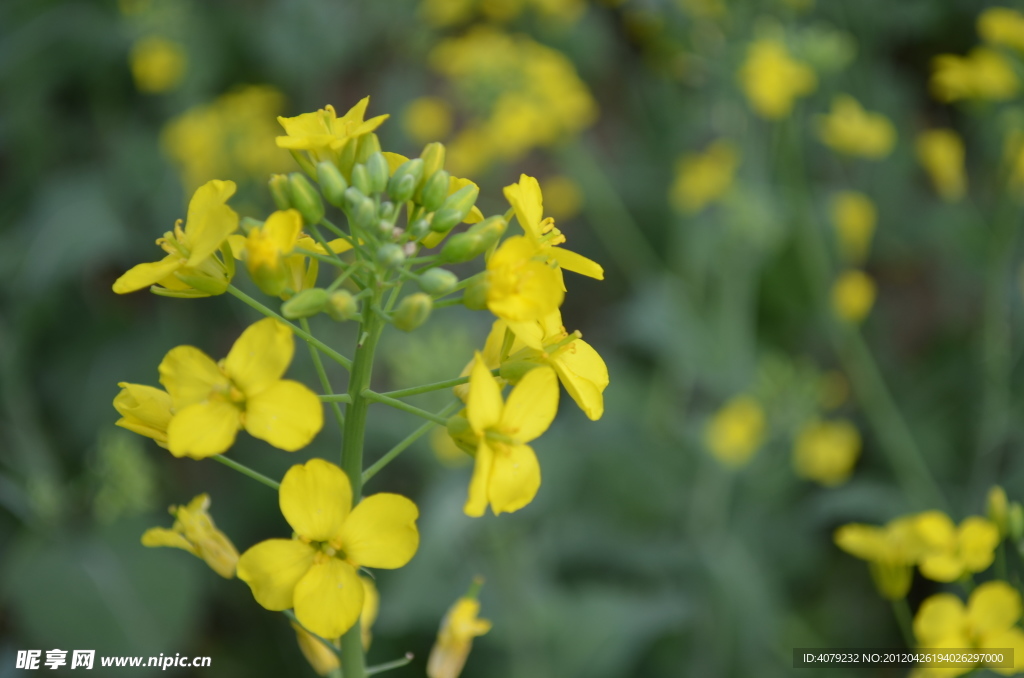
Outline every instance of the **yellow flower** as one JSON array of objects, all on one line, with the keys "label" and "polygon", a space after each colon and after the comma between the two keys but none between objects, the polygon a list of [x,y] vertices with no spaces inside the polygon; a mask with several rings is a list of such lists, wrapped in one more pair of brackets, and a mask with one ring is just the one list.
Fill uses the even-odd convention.
[{"label": "yellow flower", "polygon": [[385,114],[363,121],[370,97],[365,97],[354,106],[342,117],[338,118],[332,105],[327,105],[324,109],[290,118],[278,117],[279,122],[285,130],[286,136],[277,136],[276,143],[278,147],[296,151],[303,150],[308,152],[315,162],[327,159],[337,160],[341,152],[350,140],[372,132],[380,126],[389,116]]},{"label": "yellow flower", "polygon": [[341,468],[320,459],[314,459],[303,465],[295,465],[286,474],[279,489],[279,503],[284,516],[296,535],[294,539],[270,539],[257,544],[242,554],[237,567],[238,577],[249,585],[257,602],[268,610],[281,611],[292,608],[298,621],[308,630],[326,639],[338,638],[351,628],[363,612],[366,593],[357,571],[361,567],[395,569],[408,563],[418,549],[419,535],[415,522],[419,511],[409,499],[395,494],[381,493],[366,497],[353,508],[351,484]]},{"label": "yellow flower", "polygon": [[[920,648],[979,649],[1012,648],[1014,652],[1014,667],[991,669],[999,673],[1011,676],[1024,668],[1024,632],[1016,626],[1022,615],[1021,595],[1015,588],[1003,581],[996,580],[981,584],[971,593],[966,608],[960,599],[951,593],[940,593],[929,597],[920,606],[913,622],[913,630]],[[959,668],[925,669],[921,672],[926,676],[956,676],[971,672],[971,667]]]},{"label": "yellow flower", "polygon": [[436,97],[420,97],[411,102],[405,110],[402,121],[403,128],[410,138],[419,143],[426,143],[445,138],[451,131],[453,123],[453,117],[451,106],[443,99]]},{"label": "yellow flower", "polygon": [[890,600],[897,600],[904,597],[909,589],[912,580],[913,566],[927,548],[917,528],[918,516],[908,516],[893,520],[883,527],[852,523],[843,526],[836,530],[834,540],[837,546],[848,553],[869,563],[870,572],[876,588],[883,597]]},{"label": "yellow flower", "polygon": [[747,57],[739,72],[740,83],[754,110],[763,117],[775,120],[788,117],[797,98],[810,94],[817,87],[817,78],[812,68],[790,56],[782,42],[772,39],[761,39],[749,44],[747,51]]},{"label": "yellow flower", "polygon": [[976,516],[967,517],[957,528],[947,515],[939,511],[930,511],[919,515],[917,524],[919,533],[927,545],[927,552],[920,558],[919,567],[923,576],[938,582],[954,582],[966,574],[980,572],[992,565],[995,550],[1000,540],[998,527],[987,519]]},{"label": "yellow flower", "polygon": [[427,674],[428,678],[458,678],[462,671],[472,647],[473,638],[486,634],[491,628],[491,622],[478,617],[480,606],[478,599],[463,596],[451,607],[442,621],[437,640],[428,659]]},{"label": "yellow flower", "polygon": [[546,198],[546,208],[555,219],[570,219],[579,213],[584,201],[583,193],[579,185],[570,177],[562,175],[548,176],[542,183],[542,191]]},{"label": "yellow flower", "polygon": [[840,249],[845,258],[855,263],[861,263],[866,259],[875,229],[877,217],[875,206],[868,196],[855,191],[843,191],[835,196],[832,202],[832,218],[839,240]]},{"label": "yellow flower", "polygon": [[1019,89],[1019,80],[1010,62],[997,51],[983,47],[977,47],[964,57],[949,54],[939,55],[933,61],[933,72],[930,85],[934,95],[942,101],[951,102],[963,99],[977,99],[999,101],[1011,99],[1016,95]]},{"label": "yellow flower", "polygon": [[132,75],[138,90],[147,93],[161,93],[175,88],[181,81],[186,70],[187,56],[182,45],[158,36],[148,36],[137,41],[132,47],[129,58]]},{"label": "yellow flower", "polygon": [[470,458],[453,440],[448,431],[443,428],[434,428],[431,432],[429,438],[429,442],[435,456],[442,464],[452,467],[462,466],[468,463]]},{"label": "yellow flower", "polygon": [[553,217],[543,218],[543,198],[539,184],[535,178],[521,173],[519,183],[504,187],[504,195],[514,210],[517,218],[527,237],[548,260],[556,263],[559,271],[563,268],[602,281],[604,276],[603,268],[588,258],[558,246],[566,241],[565,236],[555,227]]},{"label": "yellow flower", "polygon": [[855,324],[859,323],[865,319],[873,307],[876,295],[876,287],[874,282],[865,272],[858,270],[849,270],[840,274],[832,289],[832,308],[836,315],[844,321]]},{"label": "yellow flower", "polygon": [[198,459],[223,453],[231,447],[240,428],[280,449],[294,451],[306,446],[321,429],[323,421],[322,405],[316,395],[300,382],[281,379],[294,354],[294,338],[290,328],[274,319],[267,318],[252,325],[243,332],[223,361],[215,362],[199,349],[191,346],[180,346],[169,351],[159,366],[160,380],[171,397],[174,413],[167,428],[167,447],[177,457],[187,456]]},{"label": "yellow flower", "polygon": [[844,420],[812,422],[804,426],[799,433],[793,451],[793,462],[798,475],[826,486],[836,486],[846,481],[860,453],[861,441],[858,431],[850,422]]},{"label": "yellow flower", "polygon": [[167,428],[172,416],[171,397],[164,391],[150,386],[121,382],[117,385],[122,389],[112,402],[121,417],[115,425],[153,439],[162,447],[167,448]]},{"label": "yellow flower", "polygon": [[565,292],[559,269],[548,264],[548,257],[526,236],[513,236],[504,241],[487,262],[487,307],[495,315],[510,322],[527,322],[536,320],[558,309],[564,299]]},{"label": "yellow flower", "polygon": [[1009,524],[1009,503],[1005,490],[1000,486],[996,485],[991,487],[988,493],[986,502],[988,519],[997,527],[1001,540],[1007,536]]},{"label": "yellow flower", "polygon": [[725,404],[710,420],[705,431],[705,443],[716,458],[723,463],[732,467],[740,467],[747,463],[762,444],[765,432],[765,414],[759,403],[751,396],[737,396]]},{"label": "yellow flower", "polygon": [[982,12],[979,16],[977,23],[977,31],[982,40],[991,44],[1004,45],[1024,52],[1024,15],[1015,10],[1002,7],[991,7]]},{"label": "yellow flower", "polygon": [[[337,653],[326,647],[321,641],[306,630],[302,626],[292,622],[291,626],[295,630],[298,644],[302,653],[317,674],[325,677],[341,666]],[[360,627],[362,644],[364,652],[369,649],[372,638],[372,628],[377,616],[379,605],[379,594],[373,581],[367,577],[360,575],[360,580],[364,590],[364,599],[363,606],[360,616]],[[340,638],[335,639],[325,639],[340,650]]]},{"label": "yellow flower", "polygon": [[171,547],[183,549],[202,559],[216,572],[221,576],[229,579],[234,577],[239,555],[229,538],[216,528],[212,518],[208,512],[211,502],[209,495],[204,493],[196,497],[186,506],[170,506],[169,511],[176,519],[171,529],[157,527],[148,529],[141,538],[142,544],[148,547]]},{"label": "yellow flower", "polygon": [[464,512],[471,517],[481,517],[489,503],[494,515],[517,511],[532,501],[541,483],[540,467],[533,449],[527,444],[547,430],[556,415],[559,394],[554,370],[545,366],[529,371],[510,393],[507,402],[503,401],[499,384],[484,363],[482,356],[477,354],[470,378],[466,412],[469,424],[477,439],[474,468]]},{"label": "yellow flower", "polygon": [[168,255],[159,262],[139,264],[114,281],[113,290],[117,295],[132,292],[146,287],[160,285],[155,290],[168,295],[186,297],[202,297],[224,293],[234,273],[233,259],[220,259],[215,255],[230,234],[237,229],[239,217],[225,202],[235,193],[235,182],[214,180],[197,189],[189,204],[185,228],[181,228],[180,219],[175,225],[173,232],[168,232],[156,242]]},{"label": "yellow flower", "polygon": [[674,208],[683,213],[694,214],[723,197],[732,185],[739,162],[739,152],[731,142],[724,140],[718,140],[710,145],[705,152],[697,154],[689,154],[680,158],[676,165],[674,181],[670,189],[669,197]]},{"label": "yellow flower", "polygon": [[916,144],[917,157],[929,176],[936,190],[942,199],[948,202],[956,202],[965,195],[967,182],[964,165],[965,150],[963,142],[956,133],[948,129],[934,129],[923,132],[918,136]]},{"label": "yellow flower", "polygon": [[889,155],[895,143],[896,131],[891,121],[882,114],[865,111],[858,101],[848,95],[838,95],[833,99],[832,110],[828,115],[818,116],[818,135],[821,141],[838,153],[872,159],[881,159]]}]

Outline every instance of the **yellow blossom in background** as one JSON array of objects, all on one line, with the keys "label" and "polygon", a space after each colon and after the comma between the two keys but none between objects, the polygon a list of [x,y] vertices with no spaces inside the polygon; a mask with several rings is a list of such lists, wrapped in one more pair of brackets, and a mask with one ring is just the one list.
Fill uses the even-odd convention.
[{"label": "yellow blossom in background", "polygon": [[151,8],[151,0],[118,0],[118,6],[120,13],[124,16],[132,16],[142,14]]},{"label": "yellow blossom in background", "polygon": [[185,226],[182,230],[180,219],[172,232],[167,232],[155,242],[168,254],[161,261],[137,265],[118,278],[113,285],[113,291],[118,294],[124,294],[157,285],[176,296],[201,297],[224,293],[235,271],[231,258],[220,259],[215,255],[231,233],[238,229],[239,215],[227,205],[227,200],[236,192],[235,182],[212,180],[197,189],[189,204]]},{"label": "yellow blossom in background", "polygon": [[876,588],[883,597],[890,600],[897,600],[905,596],[911,584],[914,565],[925,550],[926,546],[917,529],[918,517],[908,516],[893,520],[883,527],[853,523],[845,525],[835,531],[834,540],[837,546],[846,552],[869,563],[870,572]]},{"label": "yellow blossom in background", "polygon": [[766,425],[764,410],[754,398],[745,395],[735,397],[724,405],[710,420],[705,431],[705,443],[714,456],[725,465],[739,468],[749,462],[764,440]]},{"label": "yellow blossom in background", "polygon": [[676,0],[677,4],[685,11],[695,17],[711,19],[719,19],[727,15],[727,9],[724,0]]},{"label": "yellow blossom in background", "polygon": [[450,104],[443,99],[436,97],[421,97],[412,101],[406,108],[402,117],[402,125],[405,132],[415,141],[421,143],[427,143],[448,137],[453,125],[453,114]]},{"label": "yellow blossom in background", "polygon": [[547,263],[547,259],[533,242],[525,236],[513,236],[502,243],[487,262],[487,278],[488,283],[487,304],[489,310],[497,316],[510,322],[527,322],[535,320],[558,309],[564,299],[564,288],[559,270]]},{"label": "yellow blossom in background", "polygon": [[294,451],[306,446],[321,429],[323,421],[323,409],[318,397],[303,384],[282,378],[294,355],[294,338],[290,328],[273,318],[267,318],[252,325],[243,332],[222,362],[215,362],[199,349],[191,346],[180,346],[169,351],[159,366],[160,381],[171,396],[174,412],[167,429],[167,447],[175,457],[203,458],[223,453],[231,447],[239,429],[243,428],[251,435],[285,451]]},{"label": "yellow blossom in background", "polygon": [[726,140],[719,140],[711,144],[703,153],[683,155],[676,163],[675,177],[669,192],[670,201],[674,208],[683,213],[692,214],[699,212],[712,203],[722,198],[733,185],[735,174],[740,162],[739,151],[732,143]]},{"label": "yellow blossom in background", "polygon": [[965,154],[964,143],[954,131],[947,129],[934,129],[923,132],[917,137],[916,146],[917,158],[928,174],[939,196],[947,202],[956,202],[965,196],[967,183],[964,162]]},{"label": "yellow blossom in background", "polygon": [[[317,674],[321,676],[326,676],[341,666],[337,653],[326,647],[322,641],[315,637],[300,625],[292,622],[291,625],[296,634],[298,644],[303,655]],[[360,626],[361,638],[364,652],[369,649],[372,638],[372,627],[376,619],[379,607],[379,593],[374,583],[370,578],[360,575],[359,579],[363,585],[364,593],[363,609],[360,615]],[[335,639],[326,639],[336,648],[340,649],[340,638]]]},{"label": "yellow blossom in background", "polygon": [[571,178],[563,175],[554,175],[546,178],[540,182],[543,195],[545,208],[554,219],[569,219],[579,214],[584,202],[583,192],[579,185]]},{"label": "yellow blossom in background", "polygon": [[861,447],[861,440],[859,432],[853,424],[845,420],[811,422],[805,425],[798,434],[793,451],[793,464],[798,475],[829,487],[840,485],[847,480],[860,453]]},{"label": "yellow blossom in background", "polygon": [[789,115],[797,99],[813,92],[817,85],[817,76],[809,66],[791,57],[783,43],[773,39],[762,39],[752,42],[747,49],[747,56],[739,72],[739,81],[754,110],[763,117],[774,120],[782,119]]},{"label": "yellow blossom in background", "polygon": [[209,495],[204,493],[196,497],[185,506],[171,506],[169,512],[176,518],[172,528],[150,528],[143,535],[141,540],[143,545],[149,547],[171,547],[183,549],[202,559],[219,575],[229,579],[234,577],[239,555],[229,538],[216,528],[212,518],[208,512],[211,502]]},{"label": "yellow blossom in background", "polygon": [[491,621],[479,618],[480,602],[474,597],[462,597],[454,604],[443,618],[436,642],[428,659],[427,672],[428,678],[459,678],[471,650],[473,639],[487,633],[491,628]]},{"label": "yellow blossom in background", "polygon": [[963,99],[975,99],[1000,101],[1011,99],[1018,93],[1020,83],[1011,63],[1000,52],[984,47],[977,47],[966,56],[946,54],[935,57],[933,61],[933,72],[930,84],[933,93],[940,101],[951,102]]},{"label": "yellow blossom in background", "polygon": [[1000,540],[1004,539],[1007,535],[1009,530],[1009,503],[1005,490],[1000,486],[996,485],[991,487],[987,495],[986,505],[988,518],[997,528],[999,532]]},{"label": "yellow blossom in background", "polygon": [[991,7],[982,12],[979,16],[977,22],[977,31],[982,40],[991,44],[1004,45],[1024,52],[1024,15],[1013,9],[1002,7]]},{"label": "yellow blossom in background", "polygon": [[833,285],[831,296],[832,309],[839,318],[847,322],[855,324],[862,322],[870,312],[874,304],[876,296],[876,286],[872,278],[862,271],[858,270],[849,270],[842,273]]},{"label": "yellow blossom in background", "polygon": [[429,435],[429,442],[432,450],[435,456],[440,462],[446,466],[453,467],[463,466],[467,464],[471,461],[471,457],[464,452],[452,439],[447,430],[443,428],[434,428]]},{"label": "yellow blossom in background", "polygon": [[868,196],[854,191],[842,191],[834,197],[831,204],[832,221],[837,233],[841,252],[845,259],[854,263],[862,263],[867,257],[876,225],[877,213],[874,204]]},{"label": "yellow blossom in background", "polygon": [[166,155],[178,166],[182,174],[182,182],[189,190],[215,177],[228,177],[240,182],[248,180],[264,183],[267,174],[287,171],[294,164],[289,155],[273,144],[279,130],[273,119],[284,109],[285,99],[282,93],[269,85],[250,85],[225,93],[209,103],[192,107],[168,122],[161,132],[161,146]]},{"label": "yellow blossom in background", "polygon": [[533,10],[543,20],[564,25],[570,25],[576,22],[585,12],[587,5],[586,0],[424,0],[420,5],[420,14],[429,25],[439,28],[449,27],[468,23],[479,15],[491,23],[506,23],[514,20],[527,10]]},{"label": "yellow blossom in background", "polygon": [[142,92],[153,94],[170,91],[179,85],[185,74],[188,59],[184,47],[178,43],[159,36],[148,36],[139,40],[133,45],[129,57],[130,68],[137,89]]},{"label": "yellow blossom in background", "polygon": [[947,515],[939,511],[930,511],[919,515],[917,525],[919,533],[927,545],[927,551],[920,560],[919,567],[923,576],[938,582],[952,582],[967,574],[981,572],[988,568],[994,560],[996,548],[1000,540],[998,527],[987,519],[976,516],[967,517],[958,528]]},{"label": "yellow blossom in background", "polygon": [[114,424],[121,427],[154,440],[162,447],[167,448],[167,427],[172,416],[172,404],[170,395],[163,390],[144,385],[121,382],[117,385],[122,389],[112,403],[122,417]]},{"label": "yellow blossom in background", "polygon": [[[919,648],[947,648],[954,650],[1012,648],[1014,652],[1014,666],[1009,668],[993,668],[992,670],[1005,675],[1012,675],[1024,668],[1024,632],[1016,625],[1022,615],[1021,595],[1014,587],[1002,580],[984,582],[972,591],[966,605],[952,593],[941,593],[930,596],[921,605],[913,621],[913,629]],[[922,678],[958,676],[971,672],[971,668],[926,668],[920,669]]]},{"label": "yellow blossom in background", "polygon": [[326,639],[338,638],[351,628],[363,612],[366,592],[358,572],[359,567],[391,569],[402,567],[413,557],[420,543],[416,524],[418,509],[409,499],[395,494],[381,493],[365,497],[353,508],[350,480],[339,467],[320,459],[313,459],[305,464],[293,466],[284,476],[279,491],[279,502],[282,513],[296,535],[294,539],[268,539],[242,553],[237,570],[238,577],[249,585],[257,602],[268,610],[280,611],[292,608],[298,621],[308,630]]},{"label": "yellow blossom in background", "polygon": [[847,95],[839,95],[833,99],[831,113],[817,117],[817,132],[821,141],[838,153],[875,160],[885,158],[891,151],[896,141],[896,131],[891,121],[884,115],[866,111],[854,98]]},{"label": "yellow blossom in background", "polygon": [[530,370],[512,390],[507,401],[503,400],[500,387],[478,353],[470,377],[466,413],[469,424],[477,439],[474,468],[464,512],[470,517],[481,517],[489,503],[494,514],[517,511],[531,502],[539,488],[541,480],[540,467],[533,449],[527,444],[547,430],[556,415],[559,392],[554,370],[545,366]]},{"label": "yellow blossom in background", "polygon": [[337,160],[349,141],[376,130],[390,115],[385,114],[364,120],[370,97],[365,97],[339,118],[332,105],[327,105],[324,109],[290,118],[279,116],[278,121],[285,131],[287,135],[276,137],[277,147],[294,151],[307,151],[314,163],[324,160]]}]

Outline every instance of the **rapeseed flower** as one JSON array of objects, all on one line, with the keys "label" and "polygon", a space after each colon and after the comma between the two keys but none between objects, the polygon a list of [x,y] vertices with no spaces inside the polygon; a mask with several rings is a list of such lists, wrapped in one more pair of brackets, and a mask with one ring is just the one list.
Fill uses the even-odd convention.
[{"label": "rapeseed flower", "polygon": [[1000,541],[998,527],[987,519],[977,516],[968,517],[957,527],[947,515],[939,511],[929,511],[918,516],[917,529],[928,548],[919,561],[919,567],[923,576],[938,582],[953,582],[968,574],[984,571],[993,563],[996,548]]},{"label": "rapeseed flower", "polygon": [[987,495],[986,501],[987,515],[989,519],[998,529],[1000,540],[1004,539],[1008,535],[1009,529],[1009,502],[1005,490],[1000,486],[996,485],[991,487]]},{"label": "rapeseed flower", "polygon": [[758,39],[747,47],[747,57],[739,72],[740,83],[753,109],[763,117],[774,120],[783,119],[789,115],[797,99],[813,92],[817,86],[817,78],[812,68],[790,56],[784,44],[775,39]]},{"label": "rapeseed flower", "polygon": [[198,459],[223,453],[232,446],[239,429],[244,428],[253,436],[285,451],[294,451],[306,446],[321,429],[323,421],[322,405],[316,395],[300,382],[281,379],[294,354],[294,340],[291,328],[269,317],[254,324],[243,332],[223,361],[215,362],[199,349],[191,346],[180,346],[169,351],[159,366],[160,381],[170,395],[174,414],[167,427],[167,448],[177,457],[187,456]]},{"label": "rapeseed flower", "polygon": [[134,44],[130,52],[129,61],[133,78],[137,89],[142,92],[152,94],[165,92],[173,89],[179,85],[185,74],[188,59],[184,47],[178,43],[159,36],[149,36],[141,39]]},{"label": "rapeseed flower", "polygon": [[1013,9],[1002,7],[990,7],[980,14],[977,21],[977,31],[982,40],[991,44],[1008,46],[1019,51],[1024,51],[1024,15]]},{"label": "rapeseed flower", "polygon": [[975,99],[997,101],[1009,100],[1018,94],[1020,83],[1011,63],[1000,52],[984,47],[976,47],[966,56],[946,54],[935,57],[933,61],[933,72],[930,85],[933,93],[940,101],[951,102],[963,99]]},{"label": "rapeseed flower", "polygon": [[112,403],[122,417],[114,424],[121,427],[154,440],[162,447],[167,448],[167,428],[173,414],[171,396],[163,390],[145,385],[121,382],[117,385],[122,389]]},{"label": "rapeseed flower", "polygon": [[487,306],[496,316],[509,322],[527,322],[534,321],[558,309],[564,299],[564,287],[559,270],[548,263],[548,257],[527,236],[513,236],[502,243],[487,262]]},{"label": "rapeseed flower", "polygon": [[292,608],[298,621],[308,630],[326,639],[338,638],[351,628],[363,612],[366,592],[358,573],[360,567],[395,569],[408,563],[418,548],[419,534],[415,523],[419,510],[409,499],[395,494],[381,493],[366,497],[354,507],[351,484],[346,474],[338,467],[321,459],[313,459],[305,464],[295,465],[286,473],[279,490],[280,509],[296,536],[291,539],[270,539],[255,545],[242,554],[237,567],[237,576],[249,585],[257,602],[268,610],[281,611]]},{"label": "rapeseed flower", "polygon": [[830,487],[840,485],[847,480],[860,453],[861,445],[860,435],[855,426],[846,420],[817,421],[806,424],[799,432],[793,448],[793,462],[797,475]]},{"label": "rapeseed flower", "polygon": [[584,202],[584,196],[581,187],[570,177],[563,175],[555,175],[545,178],[541,183],[541,188],[545,198],[545,207],[554,219],[569,219],[579,214]]},{"label": "rapeseed flower", "polygon": [[852,324],[857,324],[863,321],[870,312],[874,304],[876,295],[876,287],[872,278],[862,271],[852,269],[841,273],[833,286],[831,294],[831,302],[834,313],[842,320]]},{"label": "rapeseed flower", "polygon": [[[321,676],[326,676],[341,666],[337,653],[326,647],[323,642],[310,633],[300,625],[292,622],[292,627],[296,634],[298,644],[303,655],[317,674]],[[373,580],[365,576],[359,575],[364,591],[364,600],[360,618],[361,639],[364,652],[369,649],[372,639],[372,627],[376,619],[379,607],[379,594]],[[340,638],[326,639],[336,648],[340,650]]]},{"label": "rapeseed flower", "polygon": [[410,138],[419,143],[426,143],[445,138],[451,131],[453,124],[453,113],[450,104],[443,99],[436,97],[421,97],[412,101],[406,108],[402,118],[402,124],[403,128]]},{"label": "rapeseed flower", "polygon": [[919,134],[916,143],[916,152],[919,161],[929,176],[939,196],[946,202],[956,202],[965,196],[967,183],[964,164],[965,150],[963,141],[954,131],[947,129],[932,129]]},{"label": "rapeseed flower", "polygon": [[480,604],[476,597],[467,596],[459,599],[448,611],[441,623],[437,639],[428,660],[427,671],[428,678],[458,678],[462,671],[472,647],[473,638],[486,634],[491,628],[491,621],[479,618]]},{"label": "rapeseed flower", "polygon": [[867,257],[876,225],[877,217],[876,207],[867,195],[853,191],[843,191],[833,198],[831,206],[831,216],[838,238],[840,250],[846,259],[854,263],[862,263]]},{"label": "rapeseed flower", "polygon": [[842,154],[878,160],[890,154],[896,139],[896,131],[891,121],[883,115],[866,111],[854,98],[847,95],[839,95],[833,99],[831,113],[817,117],[818,135],[822,142],[837,152]]},{"label": "rapeseed flower", "polygon": [[732,186],[740,160],[738,149],[730,142],[723,139],[713,142],[703,153],[683,155],[676,164],[675,178],[669,192],[670,201],[674,208],[683,213],[694,214],[722,198]]},{"label": "rapeseed flower", "polygon": [[869,563],[870,572],[876,588],[883,597],[890,600],[897,600],[905,597],[912,580],[913,568],[926,549],[926,545],[918,530],[918,516],[907,516],[892,520],[883,527],[853,523],[845,525],[836,530],[834,540],[837,546],[848,553]]},{"label": "rapeseed flower", "polygon": [[735,397],[724,405],[709,421],[705,431],[705,443],[716,458],[723,463],[732,467],[740,467],[748,463],[763,441],[766,427],[765,414],[760,404],[752,397],[744,395]]},{"label": "rapeseed flower", "polygon": [[169,511],[176,519],[171,529],[157,527],[148,529],[143,535],[141,540],[143,545],[149,547],[171,547],[183,549],[202,559],[220,576],[230,579],[234,577],[239,555],[229,538],[217,528],[208,512],[211,502],[209,495],[204,493],[196,497],[185,506],[171,506]]},{"label": "rapeseed flower", "polygon": [[389,117],[387,114],[364,120],[370,97],[365,97],[339,118],[331,104],[313,113],[306,113],[292,118],[278,117],[278,121],[285,130],[287,136],[278,136],[275,141],[278,147],[290,150],[308,152],[314,164],[324,160],[338,160],[341,152],[350,141],[375,130]]}]

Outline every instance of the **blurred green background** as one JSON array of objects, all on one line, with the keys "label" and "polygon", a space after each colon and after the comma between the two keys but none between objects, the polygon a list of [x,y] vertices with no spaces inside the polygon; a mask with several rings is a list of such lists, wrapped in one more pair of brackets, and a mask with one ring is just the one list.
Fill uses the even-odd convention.
[{"label": "blurred green background", "polygon": [[[217,463],[175,459],[150,441],[113,427],[117,381],[156,384],[156,366],[167,349],[186,342],[220,356],[256,314],[229,298],[167,300],[144,292],[118,297],[109,286],[125,269],[154,255],[153,240],[182,216],[194,186],[212,178],[237,180],[236,210],[259,218],[271,211],[266,174],[294,170],[291,158],[273,146],[277,117],[333,105],[341,112],[370,94],[370,115],[392,114],[379,133],[384,149],[414,155],[429,140],[445,141],[459,174],[478,181],[485,211],[503,212],[501,189],[525,172],[541,179],[547,207],[576,250],[604,264],[605,282],[571,276],[564,316],[607,361],[611,376],[604,417],[594,424],[570,406],[536,444],[545,479],[536,501],[515,515],[469,519],[461,511],[470,469],[445,466],[424,439],[370,483],[369,490],[405,493],[420,505],[422,546],[410,566],[378,576],[382,599],[370,664],[416,653],[415,662],[392,675],[421,675],[441,617],[477,573],[486,577],[481,610],[495,628],[477,641],[463,676],[522,678],[790,675],[793,647],[904,647],[889,605],[875,593],[866,566],[833,545],[833,529],[849,521],[881,523],[905,512],[943,507],[956,519],[983,512],[985,493],[994,482],[1021,498],[1021,304],[1016,231],[1020,188],[1007,185],[1003,141],[1024,123],[1020,102],[943,104],[928,91],[934,55],[965,52],[978,42],[974,19],[987,4],[967,1],[687,0],[668,1],[496,0],[357,2],[319,0],[96,0],[5,0],[0,12],[0,676],[12,675],[17,649],[95,649],[105,655],[208,654],[215,676],[311,675],[285,618],[257,607],[244,583],[222,580],[189,554],[139,545],[145,528],[172,522],[165,508],[209,491],[215,521],[241,549],[287,530],[272,493]],[[877,208],[878,226],[864,269],[877,284],[877,302],[860,329],[836,322],[826,302],[832,280],[808,271],[801,228],[814,229],[833,246],[829,201],[844,189],[867,193]],[[455,377],[489,331],[485,316],[452,309],[411,335],[388,334],[375,382],[383,390]],[[753,113],[737,77],[753,39],[775,36],[816,70],[817,86],[780,122]],[[855,424],[864,443],[847,482],[829,488],[797,476],[790,458],[799,426],[826,410]],[[840,157],[816,138],[816,122],[838,92],[849,94],[896,125],[896,146],[883,161]],[[733,470],[710,454],[705,434],[712,415],[740,393],[755,397],[767,419],[750,463]],[[969,198],[948,204],[938,198],[915,156],[915,135],[933,126],[954,128],[966,143]],[[704,209],[672,208],[679,158],[700,152],[727,138],[740,161],[728,185]],[[245,437],[231,455],[275,478],[312,454],[334,458],[339,436],[328,426],[311,448],[290,456]],[[420,422],[375,405],[367,444],[371,461]],[[948,505],[939,506],[891,465],[909,446],[919,449]],[[350,331],[327,320],[313,323],[317,335],[345,348]],[[308,384],[317,381],[305,350],[299,351],[291,373]],[[912,607],[939,586],[919,578],[910,593]]]}]

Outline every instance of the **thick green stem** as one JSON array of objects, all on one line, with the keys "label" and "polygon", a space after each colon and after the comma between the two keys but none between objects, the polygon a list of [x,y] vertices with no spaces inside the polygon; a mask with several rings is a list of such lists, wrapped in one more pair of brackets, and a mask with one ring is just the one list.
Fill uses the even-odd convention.
[{"label": "thick green stem", "polygon": [[896,618],[903,638],[908,648],[913,648],[915,645],[912,627],[912,615],[906,597],[892,601],[892,606],[894,614]]}]

